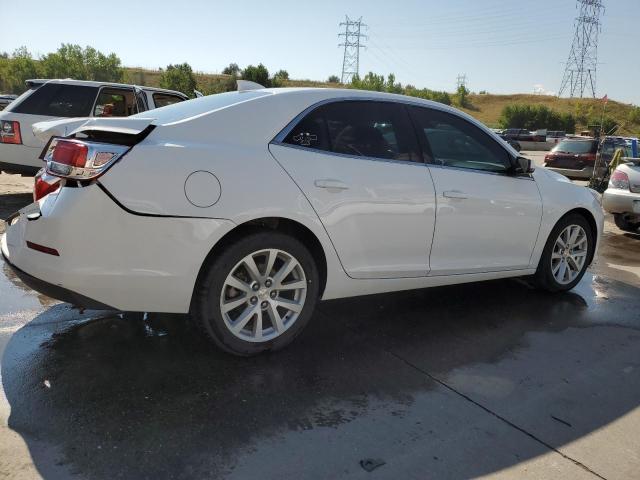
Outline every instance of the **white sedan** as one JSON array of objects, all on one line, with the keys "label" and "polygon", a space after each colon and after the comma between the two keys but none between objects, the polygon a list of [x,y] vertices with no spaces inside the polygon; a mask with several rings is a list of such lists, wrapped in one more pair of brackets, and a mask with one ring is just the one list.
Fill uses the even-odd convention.
[{"label": "white sedan", "polygon": [[311,319],[317,300],[522,276],[530,277],[537,286],[554,292],[573,289],[592,262],[603,227],[603,213],[596,193],[546,169],[537,169],[483,125],[463,113],[443,105],[404,96],[352,90],[322,89],[262,89],[226,93],[192,100],[125,118],[89,120],[69,137],[54,139],[43,154],[47,172],[36,181],[35,202],[9,219],[1,253],[26,283],[43,293],[88,308],[187,313],[219,347],[244,356],[277,349],[291,342]]}]

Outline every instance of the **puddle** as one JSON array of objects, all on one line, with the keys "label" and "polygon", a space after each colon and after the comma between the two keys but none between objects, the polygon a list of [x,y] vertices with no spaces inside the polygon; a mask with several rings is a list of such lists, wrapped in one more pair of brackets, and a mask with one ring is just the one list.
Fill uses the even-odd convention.
[{"label": "puddle", "polygon": [[33,290],[28,287],[21,282],[6,263],[0,257],[0,317],[22,313],[26,310],[28,311],[39,310],[60,303],[56,300],[52,299]]}]

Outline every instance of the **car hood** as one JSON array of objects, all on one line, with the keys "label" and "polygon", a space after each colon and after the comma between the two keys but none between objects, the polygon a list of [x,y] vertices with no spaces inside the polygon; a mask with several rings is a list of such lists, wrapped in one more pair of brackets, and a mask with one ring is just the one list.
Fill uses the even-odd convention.
[{"label": "car hood", "polygon": [[104,118],[84,117],[82,118],[68,118],[35,123],[32,128],[34,135],[40,139],[46,142],[53,136],[67,136],[72,134],[90,130],[95,131],[107,131],[135,135],[141,132],[153,122],[153,118],[128,118],[124,117],[112,118]]}]

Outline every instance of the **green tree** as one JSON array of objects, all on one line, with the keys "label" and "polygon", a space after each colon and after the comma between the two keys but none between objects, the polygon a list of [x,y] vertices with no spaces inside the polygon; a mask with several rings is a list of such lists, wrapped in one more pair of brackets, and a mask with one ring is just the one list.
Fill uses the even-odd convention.
[{"label": "green tree", "polygon": [[25,47],[20,47],[14,51],[10,57],[3,57],[0,63],[0,89],[8,91],[12,93],[21,93],[26,89],[25,80],[39,77],[38,66],[31,55]]},{"label": "green tree", "polygon": [[640,107],[635,106],[633,107],[632,107],[628,114],[628,122],[636,124],[640,124]]},{"label": "green tree", "polygon": [[263,86],[268,87],[270,86],[269,73],[266,67],[261,63],[257,66],[249,65],[243,70],[242,75],[242,79],[255,82]]},{"label": "green tree", "polygon": [[43,76],[49,78],[71,78],[81,80],[89,80],[115,82],[121,82],[123,78],[123,70],[120,59],[113,53],[106,55],[90,46],[83,48],[78,45],[70,44],[62,44],[60,48],[55,52],[47,54],[40,59],[40,66]]},{"label": "green tree", "polygon": [[191,67],[186,61],[185,63],[173,65],[171,64],[163,71],[160,77],[160,87],[173,90],[176,90],[186,94],[186,95],[193,96],[193,91],[197,88],[196,84],[196,80]]},{"label": "green tree", "polygon": [[226,75],[238,76],[239,75],[241,70],[239,66],[235,63],[230,63],[228,66],[223,69],[222,73]]},{"label": "green tree", "polygon": [[289,80],[289,75],[287,71],[282,69],[275,73],[273,77],[282,80]]},{"label": "green tree", "polygon": [[329,83],[340,83],[340,78],[336,75],[330,75],[327,81]]},{"label": "green tree", "polygon": [[456,95],[457,104],[462,107],[469,107],[470,105],[468,98],[469,92],[465,85],[461,85],[457,88]]},{"label": "green tree", "polygon": [[499,122],[502,128],[522,128],[530,130],[542,129],[544,128],[552,130],[563,130],[567,132],[574,132],[576,123],[575,118],[572,114],[565,113],[561,114],[543,105],[529,105],[515,104],[506,106],[502,112]]}]

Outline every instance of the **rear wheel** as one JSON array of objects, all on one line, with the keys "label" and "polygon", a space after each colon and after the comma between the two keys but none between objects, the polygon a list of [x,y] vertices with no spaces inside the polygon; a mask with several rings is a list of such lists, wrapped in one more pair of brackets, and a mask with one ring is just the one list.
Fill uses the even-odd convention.
[{"label": "rear wheel", "polygon": [[208,267],[195,291],[192,306],[192,318],[214,343],[229,353],[245,356],[253,355],[266,351],[279,349],[290,343],[304,328],[312,316],[319,292],[317,269],[311,253],[296,239],[278,232],[266,231],[249,235],[222,251]]},{"label": "rear wheel", "polygon": [[561,219],[551,232],[544,249],[534,278],[537,286],[541,288],[552,292],[565,291],[572,289],[582,278],[587,268],[595,246],[593,233],[589,224],[585,218],[578,214],[571,214]]},{"label": "rear wheel", "polygon": [[620,229],[624,231],[631,232],[636,232],[640,227],[640,223],[634,222],[629,221],[623,214],[614,214],[614,219],[616,226]]}]

